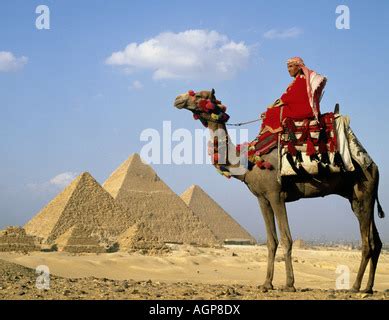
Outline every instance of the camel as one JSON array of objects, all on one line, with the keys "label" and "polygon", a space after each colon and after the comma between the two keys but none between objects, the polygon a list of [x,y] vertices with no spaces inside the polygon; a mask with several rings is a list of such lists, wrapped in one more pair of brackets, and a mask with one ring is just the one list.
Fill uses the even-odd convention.
[{"label": "camel", "polygon": [[[350,291],[359,293],[361,284],[368,263],[370,260],[370,268],[368,281],[364,293],[373,293],[374,280],[378,261],[382,245],[374,220],[374,211],[375,201],[377,201],[379,218],[384,218],[384,213],[378,200],[379,168],[374,162],[366,169],[362,169],[355,161],[356,170],[351,172],[336,173],[320,178],[292,176],[283,178],[282,183],[277,178],[277,170],[263,170],[256,166],[242,174],[232,176],[245,183],[251,192],[257,197],[266,227],[268,256],[267,261],[267,270],[265,282],[259,288],[264,292],[274,290],[273,286],[274,264],[276,252],[279,243],[277,235],[275,220],[277,220],[282,245],[284,252],[286,271],[286,285],[281,289],[288,292],[296,292],[292,260],[292,247],[293,243],[287,215],[286,203],[306,198],[324,197],[333,193],[349,200],[351,207],[359,222],[362,245],[362,256],[356,279]],[[199,107],[199,101],[208,99],[215,104],[221,103],[216,99],[214,88],[210,91],[190,92],[179,95],[175,98],[174,106],[179,109],[185,109],[191,111],[196,119],[200,120],[212,133],[218,130],[224,132],[228,142],[227,147],[235,151],[235,147],[229,138],[225,122],[216,120],[208,113]],[[277,169],[278,159],[278,153],[276,149],[261,157],[266,161],[271,163],[273,167]],[[241,164],[237,164],[229,165],[229,170]]]}]

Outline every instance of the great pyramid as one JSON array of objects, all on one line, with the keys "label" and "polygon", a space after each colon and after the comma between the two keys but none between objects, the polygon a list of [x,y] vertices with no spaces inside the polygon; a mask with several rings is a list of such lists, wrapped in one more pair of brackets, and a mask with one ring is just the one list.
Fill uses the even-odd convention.
[{"label": "great pyramid", "polygon": [[180,196],[188,206],[205,224],[209,226],[213,233],[219,240],[223,242],[227,240],[249,240],[249,243],[256,244],[256,240],[241,226],[203,190],[198,185],[192,185]]},{"label": "great pyramid", "polygon": [[153,169],[142,161],[139,155],[136,153],[131,156],[116,169],[104,183],[103,186],[115,199],[121,205],[129,209],[131,213],[131,222],[139,224],[136,233],[149,240],[158,239],[159,242],[170,243],[183,243],[201,245],[214,245],[220,243],[206,224],[203,223],[186,205],[179,196],[172,191],[158,176]]},{"label": "great pyramid", "polygon": [[[81,246],[83,240],[80,234],[82,228],[87,228],[88,232],[93,233],[99,240],[101,245],[108,248],[114,244],[118,235],[124,232],[130,225],[128,210],[123,210],[115,201],[109,193],[105,191],[93,177],[89,173],[85,172],[80,175],[34,217],[25,225],[26,232],[41,238],[44,244],[54,244],[62,236],[67,232],[73,245],[75,245],[75,239],[79,238]],[[77,227],[74,231],[71,229]]]},{"label": "great pyramid", "polygon": [[0,231],[0,252],[9,251],[21,251],[25,252],[34,251],[39,251],[40,249],[39,241],[36,237],[26,234],[26,232],[23,228],[10,226],[4,230]]}]

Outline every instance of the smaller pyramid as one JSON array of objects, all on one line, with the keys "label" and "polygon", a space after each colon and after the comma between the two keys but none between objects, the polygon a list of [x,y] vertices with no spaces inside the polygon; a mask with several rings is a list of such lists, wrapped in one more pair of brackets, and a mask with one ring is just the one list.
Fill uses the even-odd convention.
[{"label": "smaller pyramid", "polygon": [[148,228],[146,224],[142,222],[138,222],[133,225],[126,230],[123,234],[119,236],[118,241],[119,247],[121,251],[127,251],[129,252],[140,251],[144,253],[164,253],[170,251],[164,242],[160,241],[157,236],[153,235],[153,231]]},{"label": "smaller pyramid", "polygon": [[181,197],[191,210],[210,228],[217,239],[223,242],[229,242],[232,240],[240,240],[237,242],[255,244],[256,240],[235,220],[218,204],[203,190],[198,185],[191,185],[181,196]]},{"label": "smaller pyramid", "polygon": [[74,242],[76,238],[81,239],[86,232],[98,236],[100,244],[105,247],[109,247],[115,243],[117,236],[125,231],[130,225],[128,210],[125,210],[117,204],[110,194],[104,190],[94,178],[89,173],[84,172],[73,180],[70,184],[34,217],[25,225],[26,233],[42,238],[44,244],[55,244],[58,239],[63,242],[65,233],[68,238],[66,241]]},{"label": "smaller pyramid", "polygon": [[62,251],[73,253],[102,253],[108,251],[101,242],[99,234],[94,234],[92,229],[85,226],[78,225],[71,228],[57,239],[58,249]]},{"label": "smaller pyramid", "polygon": [[0,252],[11,251],[21,251],[23,252],[38,251],[41,249],[39,243],[39,239],[31,235],[27,235],[25,230],[23,228],[10,226],[4,230],[0,231]]}]

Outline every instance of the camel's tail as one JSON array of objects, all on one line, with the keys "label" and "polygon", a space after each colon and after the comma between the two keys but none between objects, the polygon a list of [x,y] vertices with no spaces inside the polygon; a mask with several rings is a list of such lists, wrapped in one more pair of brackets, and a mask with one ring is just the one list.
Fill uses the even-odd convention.
[{"label": "camel's tail", "polygon": [[377,201],[377,205],[378,213],[379,218],[384,218],[385,216],[385,214],[379,201],[378,194],[379,177],[378,167],[377,169],[377,180],[375,196],[375,200]]},{"label": "camel's tail", "polygon": [[385,214],[380,204],[378,197],[378,191],[376,194],[376,198],[377,204],[378,214],[379,218],[384,218],[385,216]]}]

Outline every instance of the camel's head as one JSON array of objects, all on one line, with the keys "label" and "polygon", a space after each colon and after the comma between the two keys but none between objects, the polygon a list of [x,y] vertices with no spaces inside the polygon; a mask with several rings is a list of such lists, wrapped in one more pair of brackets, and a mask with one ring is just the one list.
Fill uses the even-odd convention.
[{"label": "camel's head", "polygon": [[174,105],[176,107],[179,109],[186,109],[192,111],[196,110],[201,99],[202,100],[208,100],[212,101],[215,100],[215,91],[213,88],[212,91],[208,91],[202,90],[204,91],[195,92],[192,90],[189,91],[176,97]]},{"label": "camel's head", "polygon": [[225,112],[227,107],[223,105],[220,100],[217,100],[215,96],[215,90],[213,89],[210,91],[203,91],[195,92],[191,90],[186,93],[180,95],[176,97],[174,104],[175,107],[179,109],[186,109],[192,112],[195,120],[200,119],[203,125],[207,126],[207,122],[210,121],[220,123],[224,123],[228,121],[229,117]]}]

